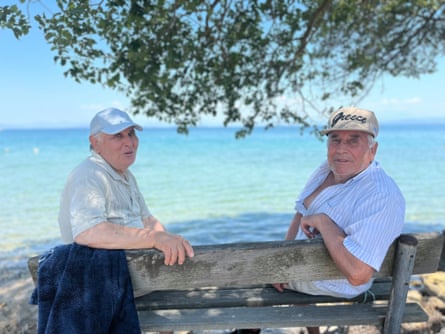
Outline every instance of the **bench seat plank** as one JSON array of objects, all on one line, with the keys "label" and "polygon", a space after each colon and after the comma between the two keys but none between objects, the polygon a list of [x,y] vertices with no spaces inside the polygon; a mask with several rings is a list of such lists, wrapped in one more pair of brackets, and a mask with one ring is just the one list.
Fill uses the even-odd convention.
[{"label": "bench seat plank", "polygon": [[[315,305],[288,307],[243,307],[200,309],[184,309],[143,311],[138,312],[142,331],[179,330],[217,330],[237,328],[279,328],[313,326],[340,326],[345,324],[352,325],[359,325],[364,324],[381,326],[387,310],[387,305],[369,304],[347,304],[335,305],[331,304],[326,306],[313,306]],[[403,322],[420,322],[427,321],[428,317],[418,304],[414,303],[406,304]]]},{"label": "bench seat plank", "polygon": [[[337,298],[329,296],[314,296],[287,290],[282,293],[278,292],[275,288],[268,286],[265,287],[227,288],[221,289],[217,288],[213,288],[193,290],[156,291],[152,293],[136,299],[137,308],[142,310],[165,309],[200,308],[217,308],[222,307],[255,306],[290,305],[312,304],[314,303],[337,302],[348,301],[347,299]],[[376,281],[371,288],[376,300],[387,300],[389,296],[391,285],[391,280]],[[351,301],[364,301],[365,296],[361,295]],[[372,299],[368,296],[367,300],[371,303]]]}]

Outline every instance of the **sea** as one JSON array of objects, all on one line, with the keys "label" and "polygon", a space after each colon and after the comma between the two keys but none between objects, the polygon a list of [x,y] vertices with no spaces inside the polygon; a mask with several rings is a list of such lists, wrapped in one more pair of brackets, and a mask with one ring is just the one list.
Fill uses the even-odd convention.
[{"label": "sea", "polygon": [[[130,168],[135,175],[150,210],[171,232],[182,234],[194,245],[237,242],[282,240],[293,215],[295,201],[310,174],[326,157],[326,141],[309,132],[301,133],[298,127],[290,127],[260,128],[244,138],[236,139],[236,128],[200,127],[191,129],[188,135],[178,134],[174,128],[146,128],[138,134],[140,141],[137,160]],[[60,195],[67,177],[71,170],[89,155],[88,129],[25,129],[11,130],[3,129],[0,133],[0,268],[25,266],[27,257],[41,253],[61,243],[57,220]],[[382,124],[378,139],[379,145],[376,159],[398,184],[405,197],[407,205],[404,232],[445,231],[445,121],[418,124],[412,123],[394,123]]]}]

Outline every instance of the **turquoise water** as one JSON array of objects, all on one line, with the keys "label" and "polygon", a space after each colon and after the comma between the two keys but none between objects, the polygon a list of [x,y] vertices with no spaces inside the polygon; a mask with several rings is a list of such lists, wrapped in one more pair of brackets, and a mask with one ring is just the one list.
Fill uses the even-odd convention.
[{"label": "turquoise water", "polygon": [[[178,135],[174,129],[159,128],[147,129],[139,133],[140,143],[137,161],[131,168],[136,177],[150,209],[172,231],[183,234],[195,244],[217,243],[253,240],[257,241],[282,239],[293,214],[294,202],[309,175],[325,157],[326,144],[309,134],[301,135],[296,128],[282,127],[265,131],[259,128],[249,137],[237,140],[234,136],[235,129],[211,128],[192,129],[188,136]],[[60,242],[57,221],[59,198],[68,173],[89,154],[88,133],[87,129],[66,129],[62,130],[0,130],[0,236],[0,266],[22,263],[25,258]],[[382,125],[377,159],[399,185],[407,201],[406,232],[445,230],[445,123],[425,125]]]}]

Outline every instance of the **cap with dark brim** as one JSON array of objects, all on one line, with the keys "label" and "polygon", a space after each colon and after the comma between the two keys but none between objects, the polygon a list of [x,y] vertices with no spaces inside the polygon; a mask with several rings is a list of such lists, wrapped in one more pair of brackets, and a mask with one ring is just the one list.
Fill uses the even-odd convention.
[{"label": "cap with dark brim", "polygon": [[365,132],[373,136],[373,137],[377,137],[379,130],[379,125],[375,114],[371,111],[354,107],[346,107],[338,110],[330,115],[327,128],[319,132],[323,135],[328,134],[334,131],[360,131]]}]

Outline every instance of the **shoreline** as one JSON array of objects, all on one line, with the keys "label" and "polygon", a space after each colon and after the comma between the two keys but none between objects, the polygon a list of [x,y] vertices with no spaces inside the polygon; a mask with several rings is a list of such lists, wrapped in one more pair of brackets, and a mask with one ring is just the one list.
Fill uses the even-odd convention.
[{"label": "shoreline", "polygon": [[[37,306],[28,304],[29,298],[34,288],[33,282],[26,267],[15,267],[0,271],[0,333],[9,334],[33,334],[37,332]],[[439,271],[435,273],[413,277],[410,290],[408,296],[408,301],[417,302],[425,309],[429,316],[429,322],[419,323],[403,324],[401,333],[408,334],[431,334],[436,333],[445,334],[445,272]],[[339,334],[343,333],[356,334],[376,334],[380,332],[379,329],[373,326],[352,326],[348,327],[325,327],[321,328],[321,333],[330,334]],[[265,329],[261,332],[265,334],[301,334],[306,333],[305,328],[284,328],[282,329]],[[227,333],[222,331],[208,331],[212,333]]]}]

